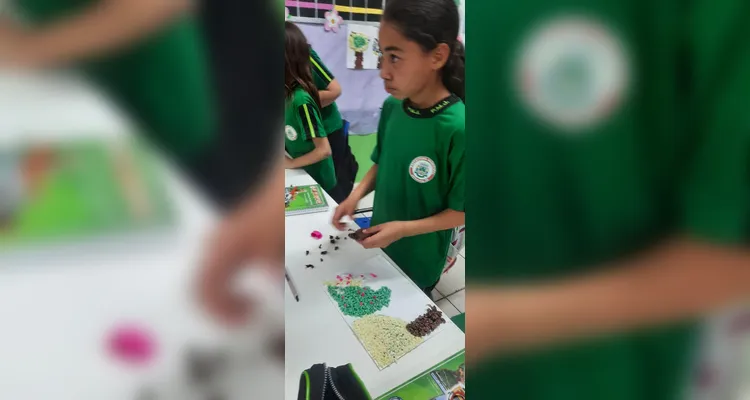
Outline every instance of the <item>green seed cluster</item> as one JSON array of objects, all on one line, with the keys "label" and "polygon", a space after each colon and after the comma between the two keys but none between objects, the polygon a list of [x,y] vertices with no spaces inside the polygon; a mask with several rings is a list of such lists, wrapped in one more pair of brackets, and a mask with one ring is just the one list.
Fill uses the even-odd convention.
[{"label": "green seed cluster", "polygon": [[343,314],[355,317],[362,317],[373,314],[378,311],[386,307],[390,304],[391,292],[390,288],[384,286],[375,291],[370,286],[348,286],[344,287],[328,286],[329,295],[338,303],[340,309]]},{"label": "green seed cluster", "polygon": [[365,348],[380,369],[387,367],[414,349],[422,343],[424,339],[415,336],[408,332],[406,328],[407,322],[397,318],[381,315],[368,315],[353,322],[353,330],[362,343]]}]

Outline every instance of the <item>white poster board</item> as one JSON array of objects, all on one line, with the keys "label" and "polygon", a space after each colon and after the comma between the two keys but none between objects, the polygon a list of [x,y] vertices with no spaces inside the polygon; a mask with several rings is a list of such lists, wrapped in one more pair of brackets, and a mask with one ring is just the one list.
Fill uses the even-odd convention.
[{"label": "white poster board", "polygon": [[[390,289],[390,302],[388,306],[370,315],[390,317],[408,323],[412,322],[418,317],[426,312],[428,307],[431,303],[425,294],[415,288],[414,283],[410,281],[397,270],[393,268],[383,256],[379,255],[355,266],[351,266],[350,270],[331,277],[329,281],[324,283],[324,289],[328,292],[328,286],[336,282],[338,277],[346,281],[348,276],[353,280],[362,279],[361,285],[377,290],[386,287]],[[341,310],[337,301],[328,296],[333,306],[337,308],[346,322],[358,338],[380,370],[388,367],[428,340],[436,335],[447,325],[449,318],[443,313],[443,318],[446,322],[440,325],[428,335],[422,337],[420,341],[406,351],[393,354],[393,358],[384,363],[378,363],[377,358],[366,345],[362,338],[358,336],[354,324],[360,318],[344,314]]]}]

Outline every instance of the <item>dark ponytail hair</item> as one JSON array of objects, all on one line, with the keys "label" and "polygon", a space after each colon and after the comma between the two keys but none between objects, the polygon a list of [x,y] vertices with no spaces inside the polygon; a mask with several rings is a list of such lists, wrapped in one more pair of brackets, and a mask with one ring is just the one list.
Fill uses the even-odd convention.
[{"label": "dark ponytail hair", "polygon": [[382,17],[384,21],[394,25],[408,40],[416,42],[426,51],[432,51],[441,43],[447,44],[450,49],[450,55],[444,67],[441,71],[442,82],[448,90],[465,101],[465,52],[463,44],[458,40],[460,24],[458,8],[454,0],[388,0]]},{"label": "dark ponytail hair", "polygon": [[310,50],[310,46],[301,30],[293,22],[285,21],[285,97],[289,99],[292,95],[297,84],[304,89],[314,100],[320,108],[321,104],[317,88],[312,77],[312,71],[310,61],[311,54]]}]

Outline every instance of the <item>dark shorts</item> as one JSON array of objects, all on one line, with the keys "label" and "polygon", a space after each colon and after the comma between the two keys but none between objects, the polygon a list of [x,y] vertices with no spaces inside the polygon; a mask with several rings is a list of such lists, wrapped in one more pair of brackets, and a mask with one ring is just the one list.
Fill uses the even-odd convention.
[{"label": "dark shorts", "polygon": [[352,191],[354,183],[358,170],[358,164],[353,155],[348,141],[348,137],[344,133],[342,128],[328,135],[328,139],[331,147],[333,161],[337,179],[337,185],[328,193],[338,204],[347,198]]}]

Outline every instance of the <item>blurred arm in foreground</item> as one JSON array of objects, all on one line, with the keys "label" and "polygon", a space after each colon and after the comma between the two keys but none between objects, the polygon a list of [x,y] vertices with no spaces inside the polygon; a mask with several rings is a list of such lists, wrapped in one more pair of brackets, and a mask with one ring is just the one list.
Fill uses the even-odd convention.
[{"label": "blurred arm in foreground", "polygon": [[517,351],[582,337],[619,332],[647,326],[666,324],[700,316],[727,304],[745,299],[750,292],[750,251],[713,246],[689,239],[679,239],[640,257],[614,265],[605,272],[564,281],[525,287],[491,288],[474,285],[466,292],[471,311],[467,324],[467,349],[473,364],[494,352]]},{"label": "blurred arm in foreground", "polygon": [[267,266],[280,273],[284,258],[284,209],[280,198],[284,183],[284,167],[277,163],[267,176],[266,181],[232,213],[225,218],[209,244],[208,253],[203,265],[199,282],[200,298],[212,314],[228,324],[235,325],[243,322],[249,311],[247,300],[233,293],[230,285],[241,269],[248,267],[250,262]]},{"label": "blurred arm in foreground", "polygon": [[[597,271],[559,279],[504,286],[472,285],[467,292],[469,315],[467,322],[467,349],[474,364],[494,352],[508,353],[600,336],[673,325],[678,323],[694,321],[722,308],[740,303],[750,297],[750,249],[747,245],[750,233],[750,130],[747,123],[747,110],[740,105],[747,104],[750,79],[750,45],[742,41],[732,42],[732,47],[726,47],[716,34],[709,41],[691,43],[683,56],[693,75],[683,82],[688,103],[666,105],[656,112],[667,114],[679,106],[689,122],[675,134],[684,143],[689,142],[690,154],[670,178],[669,212],[675,212],[673,225],[652,245],[625,257],[603,262],[587,271]],[[717,26],[732,28],[717,13],[706,18]],[[717,59],[709,49],[724,48],[723,57]],[[702,68],[702,60],[711,59],[715,68]]]},{"label": "blurred arm in foreground", "polygon": [[10,21],[0,19],[0,64],[23,68],[52,67],[98,56],[125,46],[150,35],[173,19],[189,10],[190,0],[103,0],[81,12],[44,26],[32,28],[22,27]]}]

